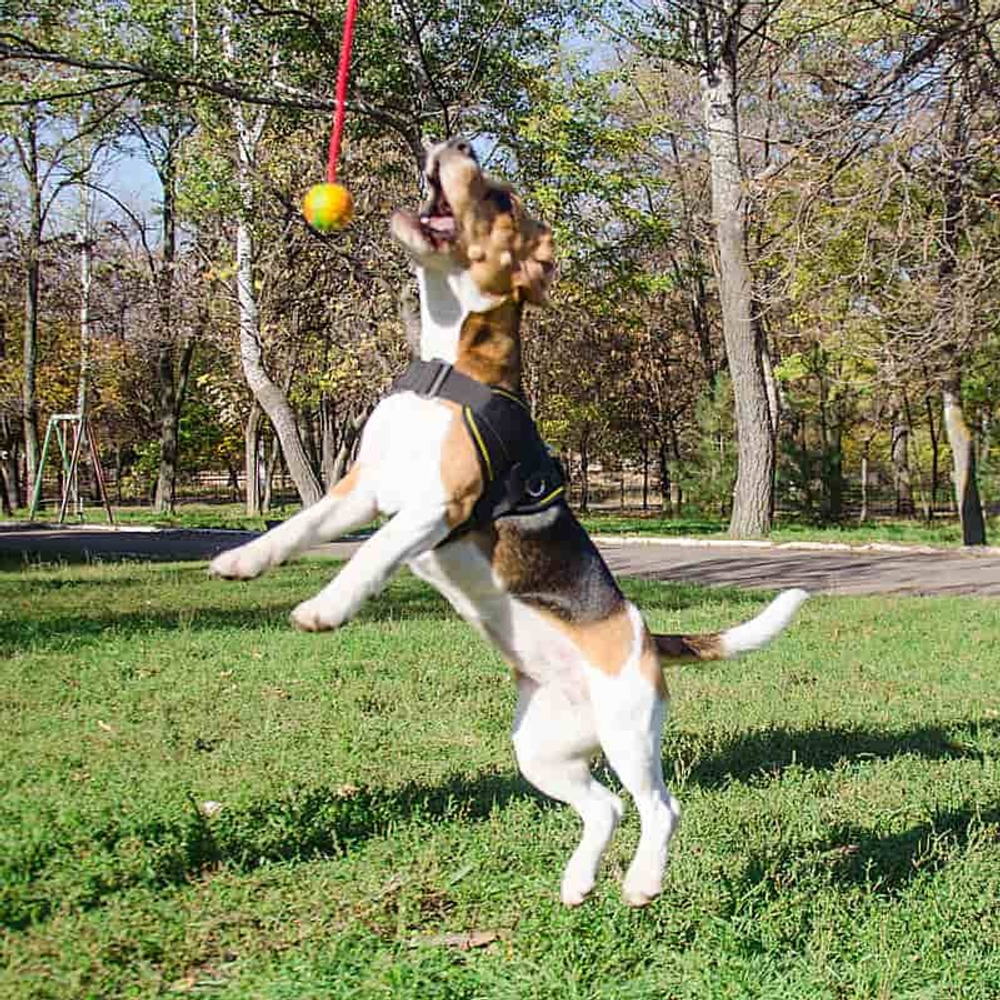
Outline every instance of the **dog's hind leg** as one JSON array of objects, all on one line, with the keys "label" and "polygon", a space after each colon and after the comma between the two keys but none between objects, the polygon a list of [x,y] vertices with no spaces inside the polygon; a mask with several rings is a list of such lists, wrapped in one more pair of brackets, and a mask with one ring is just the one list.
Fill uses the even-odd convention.
[{"label": "dog's hind leg", "polygon": [[519,697],[513,731],[513,741],[519,768],[526,779],[544,794],[570,805],[583,820],[582,837],[564,871],[561,887],[561,900],[569,906],[580,905],[593,888],[599,863],[622,815],[622,801],[593,778],[589,768],[589,757],[596,745],[596,734],[589,706],[571,701],[566,692],[554,685],[543,686],[521,676],[518,680]]},{"label": "dog's hind leg", "polygon": [[650,705],[646,721],[636,721],[634,729],[629,726],[624,717],[615,718],[615,708],[609,704],[599,709],[601,742],[606,758],[635,802],[640,816],[641,830],[639,845],[624,879],[623,894],[627,903],[642,907],[660,894],[669,843],[680,821],[680,805],[667,789],[663,781],[660,751],[660,729],[665,712],[665,703],[658,700],[658,704]]},{"label": "dog's hind leg", "polygon": [[588,678],[600,744],[609,763],[636,804],[641,824],[640,839],[636,853],[624,879],[623,896],[633,907],[645,905],[660,894],[669,843],[680,821],[680,805],[665,787],[662,773],[661,738],[667,707],[666,693],[659,681],[659,663],[655,647],[645,639],[645,628],[633,607],[631,611],[637,634],[636,647],[624,668],[616,676],[589,670]]},{"label": "dog's hind leg", "polygon": [[280,525],[247,544],[220,554],[209,564],[210,575],[229,579],[253,579],[269,568],[279,565],[301,552],[318,544],[330,541],[373,520],[377,512],[374,494],[365,483],[363,466],[357,465],[328,493],[315,504],[301,511]]}]

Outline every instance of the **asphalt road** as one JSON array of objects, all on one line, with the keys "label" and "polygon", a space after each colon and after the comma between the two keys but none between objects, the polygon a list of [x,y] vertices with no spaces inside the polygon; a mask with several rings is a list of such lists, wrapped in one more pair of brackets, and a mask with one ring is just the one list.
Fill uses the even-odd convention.
[{"label": "asphalt road", "polygon": [[[798,586],[816,593],[845,594],[893,593],[915,595],[954,594],[1000,596],[1000,552],[975,553],[962,550],[871,551],[774,546],[669,542],[665,544],[605,539],[598,544],[614,573],[707,585],[773,589]],[[113,560],[131,558],[175,561],[201,561],[256,536],[252,532],[197,530],[154,530],[137,528],[47,527],[35,525],[0,524],[0,555],[11,554],[29,559],[70,559]],[[343,559],[352,555],[360,543],[347,541],[323,546],[311,553]]]}]

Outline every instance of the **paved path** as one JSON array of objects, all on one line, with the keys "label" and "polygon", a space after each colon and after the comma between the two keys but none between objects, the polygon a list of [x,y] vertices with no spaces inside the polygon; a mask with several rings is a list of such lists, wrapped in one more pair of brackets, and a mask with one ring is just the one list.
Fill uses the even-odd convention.
[{"label": "paved path", "polygon": [[[671,540],[665,543],[602,539],[598,542],[612,570],[619,574],[711,585],[774,589],[798,585],[816,593],[853,594],[884,593],[915,594],[971,594],[1000,596],[1000,553],[993,551],[977,554],[960,550],[875,551],[727,544]],[[113,530],[85,527],[58,528],[9,524],[0,526],[0,553],[46,558],[203,560],[256,536],[253,532],[125,528]],[[357,541],[322,546],[312,553],[345,559],[357,549]]]},{"label": "paved path", "polygon": [[895,593],[913,595],[939,595],[972,594],[1000,597],[1000,553],[976,554],[960,550],[884,552],[856,549],[850,551],[779,546],[765,547],[695,543],[690,545],[602,542],[601,549],[615,573],[711,585],[762,588],[802,587],[814,593],[847,594]]}]

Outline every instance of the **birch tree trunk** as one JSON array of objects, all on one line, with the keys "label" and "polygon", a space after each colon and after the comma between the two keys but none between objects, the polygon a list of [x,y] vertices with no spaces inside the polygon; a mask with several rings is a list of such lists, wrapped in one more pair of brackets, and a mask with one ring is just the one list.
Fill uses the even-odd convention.
[{"label": "birch tree trunk", "polygon": [[[322,488],[305,452],[294,413],[284,392],[271,378],[265,367],[260,333],[259,310],[254,284],[256,257],[251,223],[255,205],[253,174],[257,151],[266,122],[266,110],[260,110],[250,119],[242,105],[235,102],[232,106],[238,149],[238,183],[240,195],[240,208],[236,237],[237,271],[236,275],[239,321],[240,357],[247,384],[270,421],[279,440],[289,472],[303,505],[308,506],[322,498]],[[227,62],[234,65],[238,60],[230,24],[224,30],[224,49]]]},{"label": "birch tree trunk", "polygon": [[717,5],[699,0],[694,31],[701,63],[700,84],[709,150],[713,216],[719,265],[719,281],[725,343],[734,393],[738,454],[738,471],[729,530],[734,537],[755,537],[769,534],[772,522],[775,456],[772,412],[769,405],[761,347],[753,319],[753,285],[746,248],[745,200],[736,96],[738,19],[728,3]]},{"label": "birch tree trunk", "polygon": [[25,496],[33,496],[39,456],[39,412],[37,394],[39,307],[41,272],[41,249],[43,222],[42,191],[38,145],[38,110],[33,108],[26,113],[24,135],[15,142],[26,184],[28,201],[28,240],[25,248],[23,344],[22,419],[26,468]]},{"label": "birch tree trunk", "polygon": [[[20,498],[18,494],[17,471],[16,459],[14,454],[16,437],[14,422],[10,420],[7,414],[0,414],[0,500],[5,514],[12,514],[14,508],[20,506]],[[6,317],[0,313],[0,362],[7,359],[7,338]]]}]

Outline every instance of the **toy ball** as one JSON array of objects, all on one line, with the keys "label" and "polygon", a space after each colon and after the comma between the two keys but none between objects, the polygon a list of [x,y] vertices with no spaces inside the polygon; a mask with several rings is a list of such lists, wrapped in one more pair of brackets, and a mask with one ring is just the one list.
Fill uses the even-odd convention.
[{"label": "toy ball", "polygon": [[341,229],[348,225],[352,217],[353,207],[351,195],[345,187],[336,183],[321,183],[311,187],[306,194],[303,203],[303,213],[308,223],[319,232],[324,233]]}]

